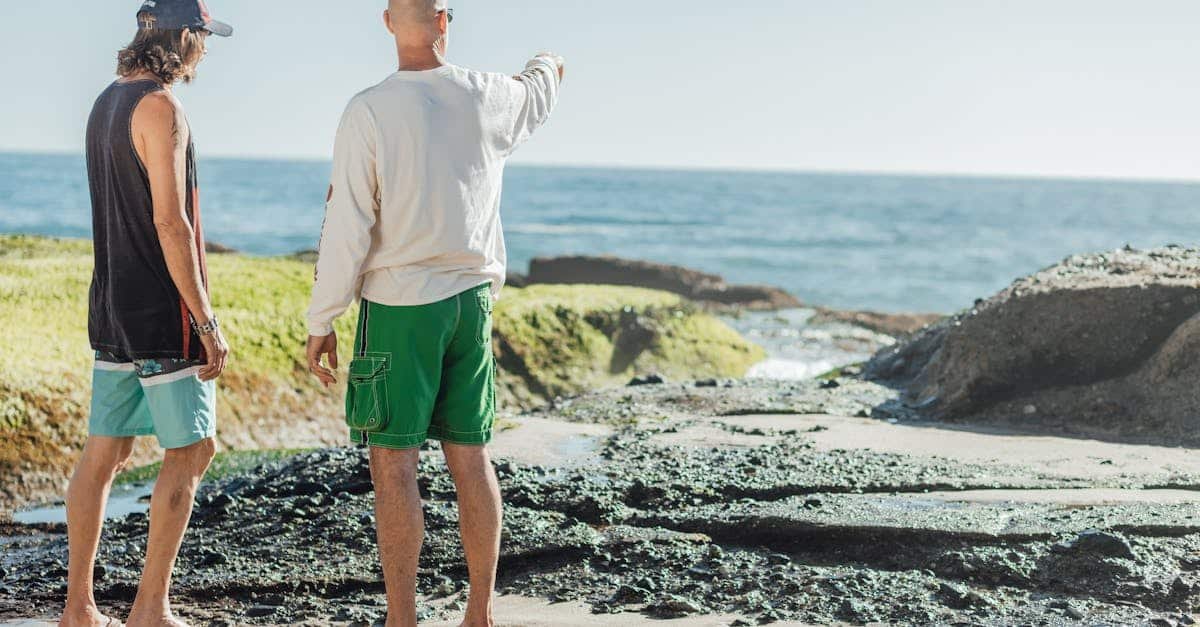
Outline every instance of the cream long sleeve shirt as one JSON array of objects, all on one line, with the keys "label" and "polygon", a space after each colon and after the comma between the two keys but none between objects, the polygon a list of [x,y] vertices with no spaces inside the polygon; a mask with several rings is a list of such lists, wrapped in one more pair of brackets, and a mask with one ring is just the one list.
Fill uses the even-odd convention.
[{"label": "cream long sleeve shirt", "polygon": [[333,332],[332,322],[358,297],[389,306],[420,305],[439,301],[490,281],[493,298],[497,297],[506,276],[506,251],[499,212],[504,165],[513,151],[547,120],[558,99],[559,77],[556,61],[543,55],[531,60],[519,76],[479,72],[448,64],[428,71],[400,71],[354,97],[347,106],[336,136],[332,174],[308,319],[309,334],[322,337]]}]

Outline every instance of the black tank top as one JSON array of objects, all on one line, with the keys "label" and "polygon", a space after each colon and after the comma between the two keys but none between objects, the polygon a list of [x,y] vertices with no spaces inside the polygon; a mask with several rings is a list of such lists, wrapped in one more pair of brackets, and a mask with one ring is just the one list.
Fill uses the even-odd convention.
[{"label": "black tank top", "polygon": [[[188,311],[168,271],[154,221],[150,187],[147,174],[133,144],[131,127],[134,110],[146,95],[163,89],[154,81],[113,82],[98,98],[89,117],[86,140],[87,166],[92,203],[95,264],[89,297],[89,335],[93,349],[129,359],[173,358],[194,360],[202,358],[202,347],[190,324]],[[189,136],[186,170],[186,212],[195,232],[203,280],[207,290],[207,273],[200,219],[194,150]]]}]

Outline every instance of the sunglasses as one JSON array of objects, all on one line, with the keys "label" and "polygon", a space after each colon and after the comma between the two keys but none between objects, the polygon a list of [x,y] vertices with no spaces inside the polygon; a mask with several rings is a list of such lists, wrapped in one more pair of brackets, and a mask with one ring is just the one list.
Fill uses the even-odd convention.
[{"label": "sunglasses", "polygon": [[452,8],[447,8],[437,12],[440,13],[445,13],[447,17],[447,22],[452,23],[454,19],[454,12]]}]

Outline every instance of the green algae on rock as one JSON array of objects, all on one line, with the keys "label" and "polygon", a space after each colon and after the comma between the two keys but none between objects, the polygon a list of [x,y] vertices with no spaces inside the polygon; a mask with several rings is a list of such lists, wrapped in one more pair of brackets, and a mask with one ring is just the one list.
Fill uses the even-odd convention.
[{"label": "green algae on rock", "polygon": [[633,375],[654,372],[672,378],[740,377],[765,355],[761,348],[744,340],[735,330],[676,295],[642,288],[592,285],[538,285],[505,291],[495,310],[496,347],[502,392],[513,405],[530,406],[542,401],[595,388],[623,384]]},{"label": "green algae on rock", "polygon": [[[501,369],[501,401],[520,408],[547,398],[625,382],[631,374],[657,371],[671,377],[741,376],[763,353],[715,318],[694,309],[678,296],[649,290],[603,286],[548,286],[506,290],[496,310],[495,343]],[[89,241],[0,235],[0,326],[7,331],[0,355],[0,518],[6,507],[60,492],[85,436],[92,356],[86,332],[87,298],[92,262]],[[227,449],[316,447],[344,442],[341,388],[321,389],[301,362],[306,330],[304,320],[312,279],[312,264],[292,258],[261,258],[235,254],[209,256],[214,302],[234,353],[219,386],[219,444]],[[343,363],[348,363],[356,315],[353,309],[337,321]],[[150,440],[140,439],[133,463],[146,464],[159,457]]]}]

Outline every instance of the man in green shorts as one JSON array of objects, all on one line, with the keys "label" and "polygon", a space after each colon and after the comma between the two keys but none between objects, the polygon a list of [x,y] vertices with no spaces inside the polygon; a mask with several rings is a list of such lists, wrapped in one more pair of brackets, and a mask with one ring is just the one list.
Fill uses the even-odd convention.
[{"label": "man in green shorts", "polygon": [[518,76],[477,72],[444,61],[452,10],[441,0],[390,0],[384,22],[395,40],[400,70],[351,99],[338,130],[311,308],[307,357],[310,370],[326,385],[334,384],[338,345],[332,324],[356,298],[361,300],[357,334],[349,367],[346,406],[351,441],[369,446],[376,501],[377,530],[389,606],[388,625],[416,625],[415,593],[418,558],[423,537],[423,518],[416,478],[419,447],[429,438],[438,439],[457,487],[462,536],[471,581],[464,625],[492,625],[492,599],[500,541],[501,505],[497,481],[485,445],[491,440],[495,401],[490,312],[506,275],[506,256],[499,211],[504,164],[513,151],[547,120],[557,100],[563,60],[552,54],[537,55]]}]

